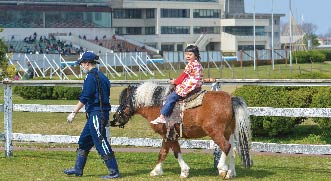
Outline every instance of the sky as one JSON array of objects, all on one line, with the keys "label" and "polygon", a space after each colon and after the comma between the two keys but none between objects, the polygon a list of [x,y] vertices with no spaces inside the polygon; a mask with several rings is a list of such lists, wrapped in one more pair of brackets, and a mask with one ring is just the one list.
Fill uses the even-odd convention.
[{"label": "sky", "polygon": [[[317,26],[317,30],[315,33],[318,35],[327,33],[329,29],[331,30],[331,0],[243,0],[245,1],[245,11],[249,13],[254,13],[254,1],[255,1],[255,13],[271,13],[272,9],[275,14],[286,14],[286,16],[281,18],[281,22],[285,23],[289,22],[290,6],[290,1],[291,1],[292,13],[295,18],[297,23],[301,24],[302,22],[307,23],[311,23]],[[273,8],[272,7],[272,1],[273,3]]]}]

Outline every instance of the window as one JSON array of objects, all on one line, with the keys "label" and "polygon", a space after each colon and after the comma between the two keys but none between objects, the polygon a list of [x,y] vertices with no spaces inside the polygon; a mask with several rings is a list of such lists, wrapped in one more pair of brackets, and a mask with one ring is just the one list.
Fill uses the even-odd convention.
[{"label": "window", "polygon": [[145,35],[154,35],[155,33],[155,27],[145,27]]},{"label": "window", "polygon": [[151,19],[155,18],[155,10],[153,9],[146,9],[146,19]]},{"label": "window", "polygon": [[141,35],[142,33],[142,28],[140,27],[127,27],[126,30],[126,34],[131,35]]},{"label": "window", "polygon": [[115,9],[113,12],[114,16],[113,14],[114,19],[141,19],[142,17],[142,10],[140,9]]},{"label": "window", "polygon": [[188,9],[161,9],[161,18],[189,18],[190,16],[190,10]]},{"label": "window", "polygon": [[[227,33],[239,36],[253,36],[254,29],[252,28],[254,27],[246,26],[238,26],[234,27],[225,27],[224,30]],[[256,26],[255,29],[255,35],[262,36],[264,36],[266,34],[263,26]]]},{"label": "window", "polygon": [[174,51],[174,45],[164,44],[162,45],[161,46],[161,50],[164,51]]},{"label": "window", "polygon": [[161,29],[161,34],[190,34],[190,28],[187,26],[162,26]]},{"label": "window", "polygon": [[193,29],[193,33],[196,34],[201,34],[205,33],[210,34],[220,34],[220,27],[218,26],[211,26],[209,27],[194,27]]},{"label": "window", "polygon": [[193,17],[196,18],[220,18],[221,16],[220,17],[221,13],[220,10],[214,9],[195,9],[193,12]]}]

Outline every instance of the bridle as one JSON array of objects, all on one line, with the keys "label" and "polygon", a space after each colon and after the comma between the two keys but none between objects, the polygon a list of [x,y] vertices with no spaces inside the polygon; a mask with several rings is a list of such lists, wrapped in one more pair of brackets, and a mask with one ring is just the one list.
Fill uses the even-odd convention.
[{"label": "bridle", "polygon": [[[113,120],[109,122],[111,126],[116,127],[124,128],[124,126],[129,120],[133,115],[135,111],[134,108],[134,99],[133,92],[135,88],[134,86],[129,86],[126,90],[126,92],[122,92],[120,99],[122,103],[121,103],[113,116]],[[129,111],[127,112],[125,111],[128,107]]]}]

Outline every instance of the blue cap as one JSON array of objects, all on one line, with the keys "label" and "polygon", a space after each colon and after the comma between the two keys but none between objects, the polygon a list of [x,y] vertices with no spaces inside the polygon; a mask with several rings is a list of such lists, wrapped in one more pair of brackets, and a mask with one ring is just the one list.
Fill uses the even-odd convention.
[{"label": "blue cap", "polygon": [[83,62],[93,62],[99,64],[99,62],[95,60],[98,60],[99,58],[99,56],[98,56],[91,51],[88,51],[84,52],[81,56],[81,58],[76,61],[76,64],[80,65]]}]

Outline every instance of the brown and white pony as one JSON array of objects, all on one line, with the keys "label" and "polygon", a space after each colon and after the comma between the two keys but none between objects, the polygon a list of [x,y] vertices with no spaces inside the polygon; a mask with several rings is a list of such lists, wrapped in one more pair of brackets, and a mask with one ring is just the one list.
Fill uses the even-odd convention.
[{"label": "brown and white pony", "polygon": [[[217,166],[220,175],[224,178],[228,179],[236,176],[233,149],[236,144],[244,167],[248,168],[252,166],[252,161],[250,155],[250,139],[251,137],[249,116],[247,112],[247,106],[243,99],[236,97],[231,97],[228,93],[221,91],[208,91],[204,96],[203,101],[201,106],[194,108],[185,110],[183,120],[183,128],[182,132],[183,138],[200,138],[206,136],[210,136],[213,141],[219,146],[222,152],[219,162]],[[138,86],[129,86],[122,91],[120,97],[119,106],[113,117],[114,119],[111,123],[112,126],[124,127],[124,126],[134,114],[140,114],[149,122],[155,119],[159,116],[163,101],[165,97],[169,92],[169,86],[161,86],[151,82],[147,82]],[[151,128],[163,138],[162,145],[159,155],[156,167],[151,171],[150,176],[163,175],[162,164],[168,154],[170,147],[173,151],[175,156],[178,161],[181,168],[181,178],[186,178],[189,174],[189,167],[182,158],[180,146],[178,141],[167,141],[166,136],[167,131],[165,124],[150,124]],[[230,155],[229,168],[226,162],[226,158],[229,153]],[[180,125],[174,125],[179,134]]]}]

